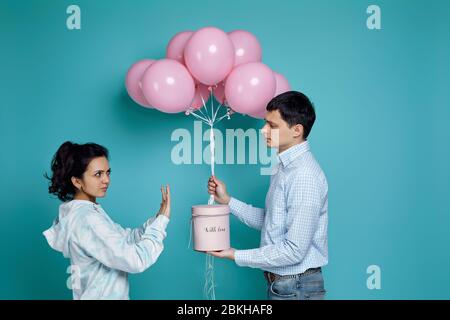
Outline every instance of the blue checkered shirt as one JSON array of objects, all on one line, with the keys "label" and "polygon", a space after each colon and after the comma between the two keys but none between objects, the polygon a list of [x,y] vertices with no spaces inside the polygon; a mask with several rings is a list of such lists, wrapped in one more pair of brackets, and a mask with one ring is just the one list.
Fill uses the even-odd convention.
[{"label": "blue checkered shirt", "polygon": [[257,268],[281,275],[291,275],[301,273],[310,268],[320,267],[328,264],[328,240],[327,236],[328,214],[328,185],[325,175],[310,150],[309,143],[306,141],[291,147],[278,155],[280,160],[271,177],[270,186],[266,196],[265,209],[256,208],[231,197],[229,204],[231,211],[237,218],[250,227],[261,230],[260,248],[235,251],[235,260],[237,265]]}]

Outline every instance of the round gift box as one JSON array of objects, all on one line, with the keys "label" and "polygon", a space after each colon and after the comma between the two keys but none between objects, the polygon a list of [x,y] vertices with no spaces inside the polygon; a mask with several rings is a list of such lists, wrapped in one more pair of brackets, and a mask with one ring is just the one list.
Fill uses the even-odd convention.
[{"label": "round gift box", "polygon": [[230,210],[228,205],[197,205],[192,207],[192,223],[194,243],[194,250],[201,251],[218,251],[230,248],[229,214]]}]

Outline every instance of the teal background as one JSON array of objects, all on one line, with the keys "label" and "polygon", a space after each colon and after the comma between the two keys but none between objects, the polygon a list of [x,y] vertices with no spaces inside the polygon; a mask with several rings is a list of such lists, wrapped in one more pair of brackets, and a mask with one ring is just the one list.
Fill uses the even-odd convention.
[{"label": "teal background", "polygon": [[[1,0],[0,5],[0,140],[1,144],[0,299],[72,299],[66,285],[68,260],[49,248],[41,232],[50,226],[57,213],[59,202],[47,194],[47,183],[43,176],[56,149],[63,141],[96,142],[109,147],[113,171],[111,189],[101,203],[113,219],[124,226],[138,226],[157,211],[160,202],[159,185],[169,182],[172,186],[173,212],[164,251],[157,263],[145,272],[130,277],[130,294],[132,299],[203,299],[204,255],[188,249],[190,206],[207,202],[206,183],[209,173],[208,164],[174,166],[169,157],[175,143],[170,140],[171,133],[178,128],[193,130],[193,118],[180,114],[167,114],[140,107],[131,101],[124,88],[125,73],[131,64],[142,58],[163,58],[168,40],[177,32],[213,25],[228,31],[244,29],[256,34],[263,46],[263,62],[287,77],[293,88],[307,94],[315,104],[318,117],[310,138],[313,151],[327,175],[329,186],[329,265],[323,268],[329,299],[450,299],[449,215],[450,165],[450,73],[450,1],[236,1],[19,1]],[[265,299],[265,283],[259,270],[238,267],[230,261],[216,260],[217,299]],[[270,178],[259,174],[260,165],[216,165],[217,175],[225,181],[232,195],[253,205],[262,206]],[[240,249],[258,247],[259,233],[231,218],[232,246]],[[263,122],[236,114],[231,120],[221,122],[218,128],[259,128]],[[71,4],[80,5],[82,29],[71,31],[66,28],[66,7]],[[371,3],[381,6],[382,30],[368,30],[366,9]],[[374,264],[381,267],[381,290],[367,290],[367,267]]]}]

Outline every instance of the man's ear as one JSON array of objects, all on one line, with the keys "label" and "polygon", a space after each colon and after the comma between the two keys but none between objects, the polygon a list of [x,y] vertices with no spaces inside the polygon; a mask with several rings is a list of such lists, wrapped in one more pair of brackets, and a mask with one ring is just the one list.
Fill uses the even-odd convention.
[{"label": "man's ear", "polygon": [[76,189],[80,189],[81,187],[81,183],[80,183],[78,178],[74,177],[71,177],[71,181],[73,185],[74,185]]},{"label": "man's ear", "polygon": [[303,125],[299,124],[297,124],[292,127],[294,135],[293,136],[294,138],[298,138],[298,137],[302,138],[304,133],[304,129]]}]

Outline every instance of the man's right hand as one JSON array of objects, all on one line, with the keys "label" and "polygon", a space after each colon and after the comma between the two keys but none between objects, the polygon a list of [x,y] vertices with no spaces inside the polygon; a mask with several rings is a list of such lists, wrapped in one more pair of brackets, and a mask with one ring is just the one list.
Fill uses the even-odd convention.
[{"label": "man's right hand", "polygon": [[214,195],[214,197],[215,201],[221,204],[228,204],[230,200],[230,197],[227,192],[225,184],[214,176],[211,176],[208,181],[208,193]]}]

